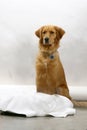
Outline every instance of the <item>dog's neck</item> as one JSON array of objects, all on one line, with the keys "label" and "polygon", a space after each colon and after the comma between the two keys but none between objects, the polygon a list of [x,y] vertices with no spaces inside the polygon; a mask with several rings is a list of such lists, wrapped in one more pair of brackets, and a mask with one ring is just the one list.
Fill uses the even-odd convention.
[{"label": "dog's neck", "polygon": [[57,53],[57,50],[56,50],[52,52],[48,52],[40,51],[42,55],[44,58],[48,58],[52,60],[55,58],[55,53]]}]

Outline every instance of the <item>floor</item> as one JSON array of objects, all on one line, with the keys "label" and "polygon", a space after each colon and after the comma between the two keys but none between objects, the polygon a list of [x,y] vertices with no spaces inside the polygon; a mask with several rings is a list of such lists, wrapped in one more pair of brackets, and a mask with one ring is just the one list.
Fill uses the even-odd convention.
[{"label": "floor", "polygon": [[75,115],[66,117],[67,118],[62,118],[46,117],[39,117],[27,118],[22,116],[14,115],[0,115],[0,130],[87,130],[87,108],[77,108],[77,113]]}]

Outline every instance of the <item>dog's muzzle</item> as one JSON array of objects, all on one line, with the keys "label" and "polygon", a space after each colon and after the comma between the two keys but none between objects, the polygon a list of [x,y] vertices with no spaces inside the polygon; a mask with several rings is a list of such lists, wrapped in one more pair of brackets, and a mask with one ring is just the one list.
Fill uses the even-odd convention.
[{"label": "dog's muzzle", "polygon": [[43,44],[45,45],[49,45],[49,38],[47,37],[43,39]]},{"label": "dog's muzzle", "polygon": [[45,40],[45,43],[49,43],[49,38],[47,37],[43,40]]}]

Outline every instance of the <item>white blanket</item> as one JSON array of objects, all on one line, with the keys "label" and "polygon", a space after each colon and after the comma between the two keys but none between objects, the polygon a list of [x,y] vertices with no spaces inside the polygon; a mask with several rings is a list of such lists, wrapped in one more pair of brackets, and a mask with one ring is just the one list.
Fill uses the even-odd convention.
[{"label": "white blanket", "polygon": [[29,86],[16,86],[12,85],[10,86],[0,86],[0,110],[6,112],[6,111],[19,114],[23,114],[27,116],[27,117],[38,116],[42,116],[51,115],[55,117],[66,117],[68,115],[72,115],[76,112],[71,101],[65,97],[64,96],[56,95],[50,95],[41,93],[37,93],[35,88],[36,87],[31,85]]}]

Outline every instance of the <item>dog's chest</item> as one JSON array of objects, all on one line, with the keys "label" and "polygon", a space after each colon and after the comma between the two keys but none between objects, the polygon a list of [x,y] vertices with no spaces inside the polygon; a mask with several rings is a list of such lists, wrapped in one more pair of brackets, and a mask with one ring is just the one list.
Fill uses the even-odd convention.
[{"label": "dog's chest", "polygon": [[46,73],[50,75],[52,74],[53,75],[56,68],[55,61],[55,60],[48,59],[44,59],[43,62],[43,67],[45,71],[42,73]]},{"label": "dog's chest", "polygon": [[45,60],[44,59],[43,64],[46,70],[48,67],[48,62],[49,61]]},{"label": "dog's chest", "polygon": [[53,79],[56,75],[58,69],[57,68],[58,66],[57,61],[58,63],[57,59],[58,59],[56,55],[51,55],[46,57],[41,55],[39,55],[39,57],[37,59],[36,65],[37,73],[37,77],[39,75],[40,78],[43,77],[45,78],[45,76],[47,80],[47,77],[53,77]]},{"label": "dog's chest", "polygon": [[47,69],[49,66],[53,64],[55,56],[54,58],[54,55],[50,55],[50,56],[43,60],[44,67]]},{"label": "dog's chest", "polygon": [[55,84],[56,84],[57,79],[56,81],[57,77],[57,67],[55,63],[55,59],[54,61],[49,60],[51,59],[47,60],[45,59],[43,62],[43,66],[41,67],[43,67],[42,71],[43,69],[42,73],[40,70],[40,80],[46,82],[44,83],[47,87],[48,86]]}]

